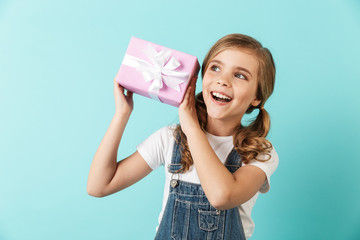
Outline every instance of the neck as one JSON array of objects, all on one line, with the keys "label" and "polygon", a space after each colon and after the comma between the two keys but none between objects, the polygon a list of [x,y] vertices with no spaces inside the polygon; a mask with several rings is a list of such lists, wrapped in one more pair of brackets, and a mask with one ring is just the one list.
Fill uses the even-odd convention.
[{"label": "neck", "polygon": [[239,120],[224,120],[212,119],[212,118],[208,116],[207,119],[207,123],[206,130],[207,132],[216,136],[229,136],[233,135],[234,130],[237,125],[239,124]]}]

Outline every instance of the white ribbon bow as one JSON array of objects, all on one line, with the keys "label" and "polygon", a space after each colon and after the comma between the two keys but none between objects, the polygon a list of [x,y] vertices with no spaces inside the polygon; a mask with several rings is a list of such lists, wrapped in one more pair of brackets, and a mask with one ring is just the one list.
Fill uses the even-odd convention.
[{"label": "white ribbon bow", "polygon": [[158,97],[160,89],[163,88],[163,82],[169,87],[179,92],[180,92],[180,84],[184,82],[188,79],[189,73],[176,71],[175,69],[182,65],[175,57],[171,56],[171,51],[162,50],[159,52],[149,44],[147,49],[142,50],[150,61],[150,63],[146,61],[136,57],[126,54],[122,63],[123,64],[132,67],[136,68],[136,70],[141,72],[145,82],[153,81],[152,82],[148,90],[150,97],[156,100],[161,101]]}]

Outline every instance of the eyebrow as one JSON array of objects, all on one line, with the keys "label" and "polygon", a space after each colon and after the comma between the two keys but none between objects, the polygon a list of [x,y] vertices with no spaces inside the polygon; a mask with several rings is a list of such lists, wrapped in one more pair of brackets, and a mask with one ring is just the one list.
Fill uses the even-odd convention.
[{"label": "eyebrow", "polygon": [[[235,69],[237,69],[247,72],[252,78],[252,75],[249,70],[248,70],[245,68],[238,66],[236,66]],[[212,60],[211,60],[209,64],[212,62],[215,62],[221,64],[219,65],[224,65],[224,63],[223,62],[219,60],[214,59]]]}]

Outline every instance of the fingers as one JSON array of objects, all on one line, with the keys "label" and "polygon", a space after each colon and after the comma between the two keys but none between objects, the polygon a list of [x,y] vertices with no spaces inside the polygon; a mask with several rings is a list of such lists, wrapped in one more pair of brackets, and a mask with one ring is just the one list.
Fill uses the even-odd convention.
[{"label": "fingers", "polygon": [[195,95],[195,91],[196,85],[195,87],[196,79],[195,77],[190,80],[190,83],[187,89],[186,90],[182,103],[183,106],[187,106],[190,103],[194,102]]},{"label": "fingers", "polygon": [[114,77],[114,90],[115,92],[119,92],[121,95],[121,93],[124,94],[124,89],[115,79]]},{"label": "fingers", "polygon": [[115,99],[119,99],[115,101],[125,101],[129,103],[132,103],[133,99],[133,92],[127,90],[116,81],[116,77],[115,75],[114,82],[114,89]]},{"label": "fingers", "polygon": [[191,90],[192,92],[192,88],[190,85],[186,91],[183,102],[185,106],[186,105],[187,105],[189,101],[190,95]]},{"label": "fingers", "polygon": [[198,78],[198,76],[194,76],[192,79],[192,83],[193,83],[195,87],[196,83],[196,82]]},{"label": "fingers", "polygon": [[133,92],[127,90],[126,96],[128,97],[132,97],[133,96]]},{"label": "fingers", "polygon": [[196,84],[197,76],[195,76],[191,78],[190,83],[187,90],[186,91],[184,98],[184,101],[188,102],[194,98],[195,96]]},{"label": "fingers", "polygon": [[196,76],[194,76],[191,80],[190,86],[191,84],[192,88],[192,94],[196,95],[195,94],[196,86],[196,82],[198,77]]},{"label": "fingers", "polygon": [[116,88],[120,88],[121,86],[115,79],[115,77],[113,83],[114,81],[114,87]]},{"label": "fingers", "polygon": [[114,84],[114,86],[120,85],[119,84],[116,80],[116,75],[113,80]]},{"label": "fingers", "polygon": [[194,98],[195,96],[196,86],[197,76],[194,76],[191,81],[190,90],[190,96]]},{"label": "fingers", "polygon": [[124,94],[125,95],[127,99],[132,99],[133,95],[133,92],[127,90],[126,93],[126,95]]}]

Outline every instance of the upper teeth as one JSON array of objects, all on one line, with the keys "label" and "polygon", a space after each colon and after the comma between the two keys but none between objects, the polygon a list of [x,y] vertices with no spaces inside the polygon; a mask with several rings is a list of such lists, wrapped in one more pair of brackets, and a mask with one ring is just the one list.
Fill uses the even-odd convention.
[{"label": "upper teeth", "polygon": [[212,94],[217,97],[220,98],[230,100],[232,99],[227,96],[216,92],[213,92]]}]

